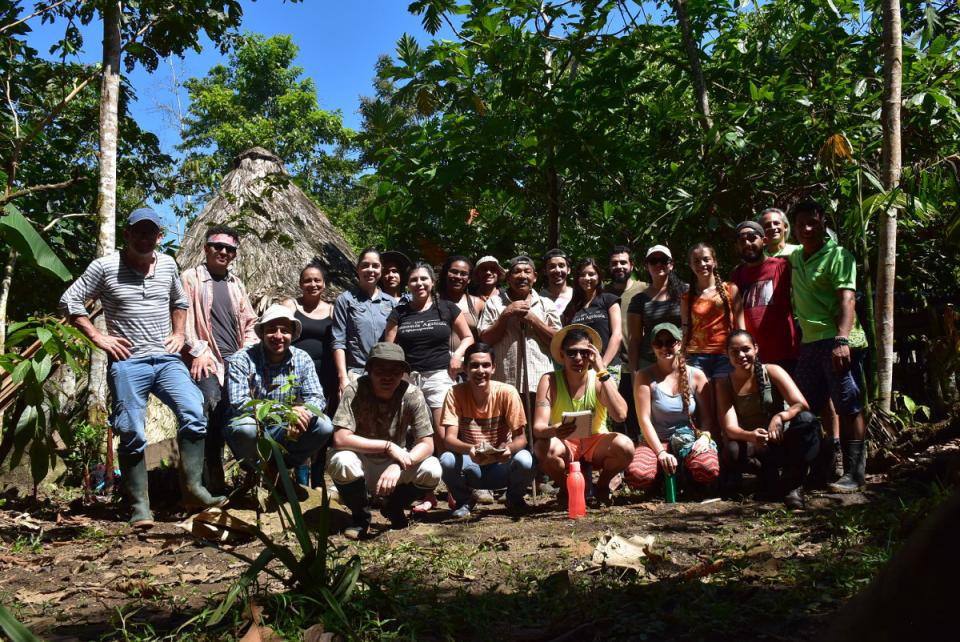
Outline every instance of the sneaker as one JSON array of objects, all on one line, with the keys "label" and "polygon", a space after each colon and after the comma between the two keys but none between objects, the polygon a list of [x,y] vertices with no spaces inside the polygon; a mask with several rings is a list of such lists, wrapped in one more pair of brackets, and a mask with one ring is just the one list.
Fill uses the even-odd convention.
[{"label": "sneaker", "polygon": [[456,519],[460,519],[465,518],[470,516],[471,512],[471,506],[467,503],[463,503],[465,504],[459,506],[451,512],[451,516]]},{"label": "sneaker", "polygon": [[484,489],[475,489],[473,492],[473,500],[475,504],[489,505],[494,503],[494,495],[490,490]]},{"label": "sneaker", "polygon": [[347,527],[343,530],[343,535],[346,539],[353,540],[358,540],[363,539],[366,535],[366,529],[358,526],[351,525]]}]

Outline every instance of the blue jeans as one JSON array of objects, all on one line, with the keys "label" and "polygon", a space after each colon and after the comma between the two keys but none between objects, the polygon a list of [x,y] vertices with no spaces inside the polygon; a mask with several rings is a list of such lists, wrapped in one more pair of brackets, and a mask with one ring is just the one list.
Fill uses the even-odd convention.
[{"label": "blue jeans", "polygon": [[150,392],[156,396],[175,413],[178,421],[178,438],[189,435],[194,439],[206,437],[206,420],[203,410],[203,395],[191,378],[188,370],[179,356],[172,354],[162,354],[110,362],[108,370],[108,383],[113,398],[111,423],[119,438],[118,453],[126,455],[142,455],[146,446],[145,421],[147,403]]},{"label": "blue jeans", "polygon": [[[267,433],[286,450],[284,461],[286,466],[292,468],[302,465],[312,454],[328,444],[335,428],[326,415],[320,417],[314,416],[311,420],[307,431],[294,440],[289,440],[286,436],[286,425],[276,425],[267,428]],[[257,422],[251,417],[238,417],[229,422],[225,427],[225,439],[238,461],[256,462],[258,457],[257,448]]]},{"label": "blue jeans", "polygon": [[520,502],[535,476],[532,453],[527,450],[519,450],[514,454],[509,462],[482,465],[475,464],[468,455],[446,452],[439,456],[443,480],[459,505],[472,503],[472,489],[485,489],[492,490],[507,487],[506,496],[508,503]]},{"label": "blue jeans", "polygon": [[686,363],[703,371],[709,380],[728,375],[733,372],[734,368],[729,359],[725,354],[717,354],[695,353],[687,355],[686,359]]}]

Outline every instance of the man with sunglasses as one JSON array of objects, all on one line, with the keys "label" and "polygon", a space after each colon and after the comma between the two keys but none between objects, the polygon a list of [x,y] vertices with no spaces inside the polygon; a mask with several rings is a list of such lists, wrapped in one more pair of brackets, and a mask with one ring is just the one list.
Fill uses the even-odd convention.
[{"label": "man with sunglasses", "polygon": [[736,226],[736,247],[742,261],[731,274],[731,279],[737,286],[742,296],[746,329],[753,335],[757,342],[759,358],[765,363],[779,365],[792,374],[796,365],[799,338],[794,321],[790,297],[791,281],[791,268],[786,258],[769,256],[765,252],[765,233],[762,224],[752,221],[743,221]]},{"label": "man with sunglasses", "polygon": [[[206,428],[200,391],[190,383],[190,375],[179,355],[185,344],[185,326],[189,301],[184,292],[174,259],[156,251],[163,234],[160,217],[150,208],[140,208],[130,214],[123,232],[124,248],[119,252],[94,260],[62,296],[60,303],[74,325],[108,356],[108,382],[113,399],[111,423],[119,438],[118,457],[124,485],[132,508],[131,525],[136,528],[151,528],[154,523],[150,512],[145,455],[146,443],[145,425],[147,400],[151,392],[172,409],[177,416],[181,482],[184,504],[195,507],[221,506],[226,501],[224,497],[212,496],[201,483]],[[85,301],[98,298],[103,307],[107,332],[100,330],[91,322]]]},{"label": "man with sunglasses", "polygon": [[204,251],[205,264],[188,269],[181,274],[184,289],[190,302],[186,326],[187,343],[190,349],[188,362],[192,378],[203,394],[203,409],[208,422],[205,459],[209,486],[216,492],[222,492],[225,488],[222,458],[224,442],[223,432],[228,406],[225,393],[224,363],[227,358],[242,349],[259,342],[254,329],[256,318],[243,282],[228,269],[237,256],[240,234],[231,227],[220,225],[207,229]]}]

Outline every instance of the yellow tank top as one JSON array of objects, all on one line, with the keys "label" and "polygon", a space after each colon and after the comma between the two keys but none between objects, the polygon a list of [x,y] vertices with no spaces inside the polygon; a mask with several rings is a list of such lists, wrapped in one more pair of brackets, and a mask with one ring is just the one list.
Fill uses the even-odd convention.
[{"label": "yellow tank top", "polygon": [[560,424],[563,412],[593,410],[592,433],[594,435],[607,433],[606,422],[607,410],[599,401],[596,391],[596,372],[591,368],[587,374],[587,379],[584,396],[578,399],[572,399],[568,390],[563,369],[559,368],[554,371],[554,378],[556,382],[556,398],[551,408],[550,424]]}]

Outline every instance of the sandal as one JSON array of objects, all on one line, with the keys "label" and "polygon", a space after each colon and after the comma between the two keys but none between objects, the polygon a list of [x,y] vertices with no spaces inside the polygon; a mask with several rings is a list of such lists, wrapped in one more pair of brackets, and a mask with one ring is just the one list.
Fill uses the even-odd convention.
[{"label": "sandal", "polygon": [[413,507],[412,511],[417,514],[422,514],[427,512],[438,506],[438,501],[434,492],[429,492],[427,494],[422,502]]}]

